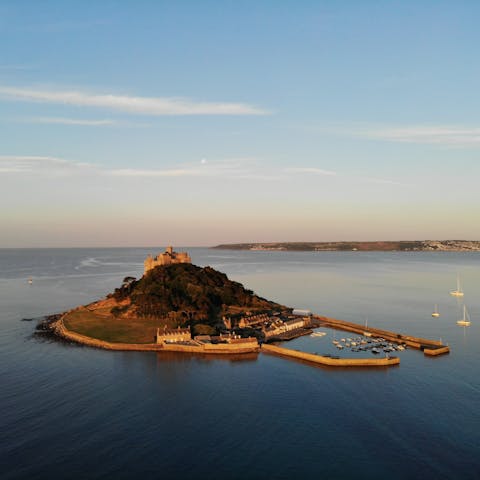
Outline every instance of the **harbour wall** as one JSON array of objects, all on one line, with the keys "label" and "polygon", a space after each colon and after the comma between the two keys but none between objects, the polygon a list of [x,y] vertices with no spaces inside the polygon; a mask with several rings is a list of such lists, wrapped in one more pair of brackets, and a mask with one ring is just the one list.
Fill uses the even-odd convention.
[{"label": "harbour wall", "polygon": [[175,352],[228,355],[258,352],[260,348],[257,341],[246,342],[242,343],[211,344],[204,344],[190,345],[169,343],[157,344],[156,343],[148,344],[113,343],[89,337],[67,329],[65,325],[62,317],[51,326],[55,334],[64,339],[92,347],[110,350],[127,351],[148,351],[159,352],[166,351]]},{"label": "harbour wall", "polygon": [[341,367],[381,367],[397,365],[401,362],[398,357],[372,358],[332,358],[285,348],[269,344],[263,344],[261,350],[261,351],[302,360],[309,362],[328,366]]},{"label": "harbour wall", "polygon": [[449,347],[443,344],[439,341],[406,335],[377,328],[368,327],[350,322],[317,315],[313,315],[314,319],[320,322],[324,326],[354,333],[362,335],[366,332],[378,337],[382,337],[389,341],[397,343],[405,343],[407,346],[418,349],[423,350],[425,355],[437,355],[449,353]]}]

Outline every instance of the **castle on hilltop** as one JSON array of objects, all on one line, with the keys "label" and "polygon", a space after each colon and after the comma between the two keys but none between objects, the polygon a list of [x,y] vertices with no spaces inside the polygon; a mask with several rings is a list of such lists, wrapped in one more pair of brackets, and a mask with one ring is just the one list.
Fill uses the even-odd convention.
[{"label": "castle on hilltop", "polygon": [[187,252],[174,252],[172,246],[168,246],[165,252],[154,257],[152,255],[148,255],[144,262],[144,274],[157,266],[164,265],[168,265],[180,263],[191,263],[191,258]]}]

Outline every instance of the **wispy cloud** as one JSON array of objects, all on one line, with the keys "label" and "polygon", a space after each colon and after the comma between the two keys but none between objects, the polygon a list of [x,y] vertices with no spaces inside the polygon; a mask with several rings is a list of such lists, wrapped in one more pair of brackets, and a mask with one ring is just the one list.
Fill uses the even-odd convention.
[{"label": "wispy cloud", "polygon": [[321,175],[330,176],[334,176],[338,174],[336,172],[322,169],[313,167],[293,167],[291,168],[285,168],[284,171],[288,173],[307,174]]},{"label": "wispy cloud", "polygon": [[181,164],[171,168],[110,168],[86,163],[76,162],[49,156],[7,156],[0,156],[0,173],[11,174],[59,176],[91,175],[118,178],[141,178],[152,179],[164,177],[168,178],[177,177],[207,178],[230,179],[266,180],[270,181],[287,177],[279,175],[272,168],[259,166],[253,159],[247,158],[219,160],[210,160],[202,159],[197,162]]},{"label": "wispy cloud", "polygon": [[127,168],[121,169],[109,168],[86,163],[72,161],[50,156],[19,156],[5,155],[0,157],[0,173],[23,174],[68,175],[91,174],[115,177],[143,177],[147,178],[170,177],[208,177],[231,178],[262,178],[269,175],[254,164],[250,159],[236,159],[213,161],[202,159],[194,163],[186,163],[174,168]]},{"label": "wispy cloud", "polygon": [[169,168],[110,168],[83,162],[77,162],[50,156],[11,156],[5,155],[0,157],[0,174],[24,175],[37,176],[42,175],[47,177],[90,176],[110,178],[141,179],[180,178],[184,177],[264,181],[288,181],[292,174],[307,177],[318,175],[335,178],[348,182],[408,187],[413,185],[391,179],[343,175],[339,175],[335,172],[312,167],[295,167],[279,169],[271,165],[264,165],[260,162],[251,158],[236,158],[221,160],[213,160],[201,159],[197,162],[185,163]]},{"label": "wispy cloud", "polygon": [[0,157],[0,173],[29,174],[35,174],[44,173],[50,175],[70,175],[78,172],[82,170],[95,168],[94,166],[86,163],[69,161],[61,158],[46,156],[26,156],[4,155]]},{"label": "wispy cloud", "polygon": [[115,176],[126,177],[169,177],[192,176],[199,176],[199,169],[115,169],[108,172],[108,173]]},{"label": "wispy cloud", "polygon": [[269,112],[247,104],[239,103],[199,102],[183,98],[153,97],[144,97],[110,94],[100,94],[75,91],[41,90],[37,89],[0,86],[0,97],[5,99],[35,102],[60,104],[84,107],[99,107],[134,114],[153,115],[157,116],[164,115],[263,115]]},{"label": "wispy cloud", "polygon": [[64,117],[34,117],[32,118],[23,119],[22,121],[29,123],[46,124],[76,125],[85,126],[111,126],[118,125],[118,121],[107,119],[98,120],[88,119],[62,118]]},{"label": "wispy cloud", "polygon": [[379,178],[365,177],[361,177],[360,180],[365,183],[370,183],[384,185],[388,185],[407,186],[411,186],[414,184],[408,184],[401,182],[389,179]]},{"label": "wispy cloud", "polygon": [[429,144],[462,147],[480,146],[480,127],[447,126],[437,125],[432,126],[422,125],[412,125],[410,126],[374,126],[345,128],[336,129],[335,133],[345,134],[353,136],[393,142],[425,144]]},{"label": "wispy cloud", "polygon": [[209,161],[203,159],[196,163],[181,164],[180,168],[154,169],[115,169],[105,172],[110,175],[124,177],[145,177],[149,178],[162,177],[213,177],[243,179],[273,179],[274,175],[257,165],[250,159],[236,159]]}]

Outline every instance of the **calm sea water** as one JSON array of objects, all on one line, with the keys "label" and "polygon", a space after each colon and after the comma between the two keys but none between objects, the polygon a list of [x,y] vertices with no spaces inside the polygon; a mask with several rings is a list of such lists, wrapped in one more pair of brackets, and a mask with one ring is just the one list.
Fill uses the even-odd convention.
[{"label": "calm sea water", "polygon": [[[402,351],[400,367],[376,370],[338,370],[316,367],[263,354],[243,360],[128,352],[110,352],[45,340],[33,335],[36,321],[24,321],[93,301],[111,291],[127,275],[140,276],[147,249],[82,249],[0,250],[0,474],[2,479],[150,478],[207,479],[375,478],[404,479],[480,479],[480,253],[250,252],[219,251],[189,248],[195,264],[213,266],[265,297],[291,306],[311,309],[318,313],[375,326],[431,338],[440,338],[451,346],[451,355],[428,359],[416,350]],[[288,343],[288,347],[322,353],[332,350],[333,331],[324,337],[303,337]],[[473,320],[469,329],[456,326],[464,300]],[[466,296],[460,301],[449,295],[459,273]],[[430,315],[436,303],[442,315],[437,320]]]}]

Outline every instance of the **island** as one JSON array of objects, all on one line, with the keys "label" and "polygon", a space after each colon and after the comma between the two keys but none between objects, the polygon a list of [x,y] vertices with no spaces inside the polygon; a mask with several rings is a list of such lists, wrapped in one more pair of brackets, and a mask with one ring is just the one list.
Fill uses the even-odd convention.
[{"label": "island", "polygon": [[480,241],[462,240],[423,240],[419,241],[349,241],[327,242],[283,242],[249,243],[225,244],[218,245],[210,248],[218,249],[237,250],[268,251],[316,251],[320,252],[327,251],[402,251],[406,252],[411,251],[480,251]]},{"label": "island", "polygon": [[299,352],[281,347],[277,344],[302,335],[313,334],[313,329],[320,326],[351,332],[361,336],[365,345],[372,341],[377,343],[390,342],[385,352],[394,351],[393,344],[421,349],[428,355],[440,355],[449,351],[448,347],[436,341],[416,338],[396,333],[347,322],[313,314],[308,310],[291,308],[261,297],[237,282],[231,280],[224,274],[208,266],[202,267],[193,264],[187,252],[175,252],[171,246],[164,252],[153,257],[149,255],[144,261],[144,274],[140,279],[125,277],[121,285],[103,299],[46,318],[39,328],[65,340],[103,349],[229,355],[250,354],[262,351],[318,364],[332,366],[390,366],[399,364],[399,357],[387,355],[383,358],[344,358]]},{"label": "island", "polygon": [[125,277],[121,285],[103,299],[73,309],[55,316],[50,323],[50,329],[58,336],[95,347],[118,350],[132,350],[175,351],[226,354],[250,353],[258,351],[262,342],[287,339],[311,332],[314,325],[311,316],[260,297],[237,282],[232,281],[224,274],[208,266],[200,267],[192,264],[190,256],[185,252],[176,252],[169,246],[165,252],[154,257],[149,255],[144,262],[144,275],[138,280],[133,277]]}]

